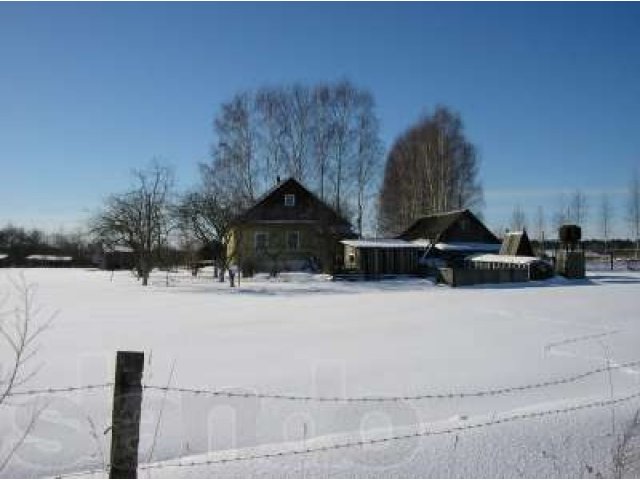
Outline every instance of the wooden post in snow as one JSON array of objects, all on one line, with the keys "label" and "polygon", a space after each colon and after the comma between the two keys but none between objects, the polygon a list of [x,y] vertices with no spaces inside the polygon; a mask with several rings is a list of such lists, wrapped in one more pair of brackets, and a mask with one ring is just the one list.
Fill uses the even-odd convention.
[{"label": "wooden post in snow", "polygon": [[144,362],[144,352],[117,351],[112,420],[112,435],[110,465],[110,473],[109,478],[115,479],[130,478],[137,478],[139,431],[140,427],[142,392],[142,378]]}]

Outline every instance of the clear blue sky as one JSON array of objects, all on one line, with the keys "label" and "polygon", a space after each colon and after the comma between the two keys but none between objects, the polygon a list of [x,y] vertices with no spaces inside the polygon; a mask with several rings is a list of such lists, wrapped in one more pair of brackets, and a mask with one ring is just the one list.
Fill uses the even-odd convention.
[{"label": "clear blue sky", "polygon": [[31,226],[74,228],[96,208],[104,196],[128,186],[130,170],[158,155],[174,166],[181,185],[195,183],[197,162],[206,160],[212,139],[211,122],[218,105],[239,90],[268,84],[348,78],[375,94],[386,146],[425,110],[441,102],[462,113],[468,135],[481,152],[481,174],[486,194],[485,216],[490,226],[506,225],[514,205],[521,204],[530,217],[541,204],[550,218],[561,192],[580,188],[589,194],[593,213],[601,191],[611,192],[616,202],[618,231],[626,235],[622,206],[630,172],[640,165],[640,4],[568,3],[505,4],[278,3],[274,4],[149,3],[31,4],[0,4],[0,225],[10,221]]}]

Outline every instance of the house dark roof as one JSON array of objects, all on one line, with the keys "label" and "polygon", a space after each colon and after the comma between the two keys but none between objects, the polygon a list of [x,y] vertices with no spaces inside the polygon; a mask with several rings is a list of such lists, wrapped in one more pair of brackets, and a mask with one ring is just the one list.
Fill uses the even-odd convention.
[{"label": "house dark roof", "polygon": [[[346,234],[351,232],[351,226],[349,222],[295,179],[291,177],[278,184],[261,196],[254,204],[235,219],[234,223],[285,223],[289,222],[310,223],[316,223],[323,222],[329,225],[342,227],[339,229]],[[285,206],[285,195],[295,195],[295,202],[293,206]]]},{"label": "house dark roof", "polygon": [[415,240],[421,238],[429,240],[431,243],[450,242],[472,242],[488,244],[500,244],[499,239],[471,212],[467,209],[428,215],[419,219],[397,237],[406,240]]}]

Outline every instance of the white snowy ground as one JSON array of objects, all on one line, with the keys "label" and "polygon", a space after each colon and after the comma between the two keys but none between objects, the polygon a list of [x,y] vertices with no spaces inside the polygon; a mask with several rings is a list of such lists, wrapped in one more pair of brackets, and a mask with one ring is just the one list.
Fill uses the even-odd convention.
[{"label": "white snowy ground", "polygon": [[[143,288],[128,274],[76,269],[25,269],[26,281],[36,284],[40,320],[57,311],[53,325],[41,336],[37,360],[43,367],[24,389],[59,387],[112,382],[116,350],[141,350],[146,353],[145,384],[238,392],[330,397],[397,396],[473,391],[530,384],[569,377],[611,364],[640,360],[640,273],[594,272],[584,281],[553,280],[546,282],[452,289],[416,279],[379,282],[333,282],[323,276],[285,275],[277,282],[258,277],[233,290],[208,278],[193,279],[186,273],[166,275],[157,273],[150,287]],[[211,396],[144,390],[140,477],[580,477],[611,476],[612,447],[640,405],[638,397],[609,406],[502,422],[481,428],[459,429],[521,415],[619,399],[640,392],[640,366],[591,375],[575,382],[493,396],[417,400],[382,403],[339,403]],[[12,404],[0,406],[0,451],[6,452],[28,419],[33,403],[47,407],[33,431],[1,476],[52,476],[100,468],[109,460],[111,388],[98,390],[12,398]],[[3,311],[19,300],[9,279],[18,280],[21,271],[0,269],[0,294],[11,293]],[[421,435],[377,443],[316,451],[323,447],[415,434]],[[241,460],[233,459],[307,450],[311,453]]]}]

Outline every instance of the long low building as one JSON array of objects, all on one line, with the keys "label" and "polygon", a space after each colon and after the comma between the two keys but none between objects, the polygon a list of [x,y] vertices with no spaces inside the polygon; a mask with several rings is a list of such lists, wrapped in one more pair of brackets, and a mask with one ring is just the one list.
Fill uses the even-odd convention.
[{"label": "long low building", "polygon": [[501,244],[499,239],[493,235],[475,215],[468,210],[459,210],[426,216],[419,219],[396,238],[381,239],[341,240],[344,247],[344,268],[349,273],[355,273],[367,276],[398,275],[425,273],[437,274],[437,269],[462,260],[472,254],[485,253],[498,253]]},{"label": "long low building", "polygon": [[37,254],[33,254],[35,255],[30,255],[24,258],[28,266],[53,267],[59,267],[68,266],[72,263],[73,259],[71,256],[43,255]]},{"label": "long low building", "polygon": [[390,275],[404,275],[417,273],[420,259],[429,246],[422,241],[413,242],[397,239],[356,239],[340,241],[344,246],[344,265],[347,272],[362,274],[367,276]]},{"label": "long low building", "polygon": [[433,244],[425,239],[420,239],[409,241],[398,239],[356,239],[340,241],[344,246],[344,266],[347,271],[367,275],[408,275],[420,273],[431,267],[435,269],[445,266],[459,258],[463,259],[472,254],[483,253],[494,253],[498,252],[500,245],[468,242],[441,243]]},{"label": "long low building", "polygon": [[532,280],[540,280],[553,277],[553,268],[551,264],[536,257],[511,255],[491,254],[482,254],[468,257],[462,265],[446,267],[439,270],[439,280],[451,286],[460,286],[497,283],[526,282]]}]

